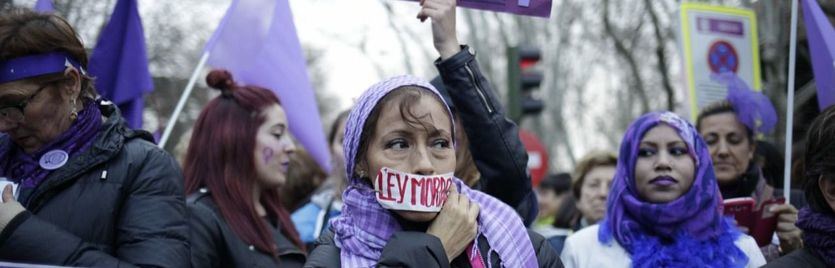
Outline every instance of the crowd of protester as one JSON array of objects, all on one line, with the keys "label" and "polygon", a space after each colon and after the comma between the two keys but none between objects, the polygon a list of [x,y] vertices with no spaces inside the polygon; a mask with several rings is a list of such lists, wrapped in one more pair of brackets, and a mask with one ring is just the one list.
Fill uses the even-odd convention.
[{"label": "crowd of protester", "polygon": [[[799,174],[804,184],[797,189],[785,189],[782,184],[782,160],[775,148],[759,139],[774,129],[777,114],[769,100],[733,75],[723,73],[713,78],[729,87],[727,97],[702,109],[693,123],[669,111],[649,112],[632,121],[622,138],[617,152],[592,150],[568,172],[550,175],[537,185],[531,185],[527,153],[490,80],[482,74],[472,48],[458,41],[455,0],[424,0],[416,17],[431,26],[438,76],[431,82],[408,74],[385,79],[367,88],[351,107],[334,118],[326,136],[334,169],[324,170],[293,140],[282,100],[271,89],[238,83],[228,70],[211,70],[205,82],[219,94],[203,108],[194,126],[182,164],[158,147],[148,132],[127,128],[118,108],[98,95],[91,76],[86,73],[88,55],[74,28],[60,16],[21,9],[4,10],[0,20],[0,176],[18,186],[3,188],[0,206],[0,262],[91,267],[657,267],[835,267],[835,106],[822,111],[809,128]],[[731,204],[751,199],[750,213],[740,214]],[[781,198],[790,191],[791,201]]]}]

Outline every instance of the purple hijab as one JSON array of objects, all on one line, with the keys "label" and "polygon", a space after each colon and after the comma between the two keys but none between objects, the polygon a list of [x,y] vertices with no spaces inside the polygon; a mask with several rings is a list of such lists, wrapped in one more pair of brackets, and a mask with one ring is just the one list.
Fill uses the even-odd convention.
[{"label": "purple hijab", "polygon": [[53,150],[64,150],[68,155],[71,160],[76,154],[85,150],[91,146],[102,123],[101,117],[101,113],[95,101],[87,101],[83,110],[79,112],[77,120],[64,132],[58,137],[51,142],[42,147],[39,151],[31,155],[26,153],[11,142],[7,136],[0,137],[7,140],[0,143],[0,177],[9,177],[10,180],[21,185],[21,189],[34,189],[47,178],[46,177],[54,170],[47,170],[40,167],[39,160],[44,154]]},{"label": "purple hijab", "polygon": [[[634,266],[648,267],[671,266],[706,267],[735,267],[744,266],[747,262],[747,257],[733,243],[740,234],[727,219],[723,217],[720,210],[721,198],[708,148],[693,126],[675,114],[668,112],[653,112],[642,116],[632,123],[626,132],[621,144],[616,172],[608,199],[606,215],[601,224],[598,238],[600,242],[609,243],[613,237],[631,255]],[[694,160],[696,169],[692,186],[684,195],[670,202],[658,204],[646,202],[639,196],[634,175],[640,142],[648,131],[660,124],[664,124],[673,127],[687,145],[689,154]]]},{"label": "purple hijab", "polygon": [[[402,228],[391,212],[383,208],[375,199],[373,189],[353,173],[363,127],[370,114],[384,96],[396,89],[406,86],[416,86],[427,90],[443,99],[436,89],[427,82],[413,76],[397,76],[374,85],[363,93],[346,120],[346,126],[343,144],[346,163],[346,171],[349,185],[343,194],[344,204],[342,214],[331,221],[335,236],[336,245],[341,249],[341,257],[342,267],[374,267],[381,256],[382,250],[391,236]],[[497,253],[505,267],[538,267],[536,256],[524,225],[513,209],[493,197],[469,188],[460,180],[456,178],[455,183],[461,193],[480,205],[480,212],[478,216],[478,235],[482,235],[487,239],[492,251]]]}]

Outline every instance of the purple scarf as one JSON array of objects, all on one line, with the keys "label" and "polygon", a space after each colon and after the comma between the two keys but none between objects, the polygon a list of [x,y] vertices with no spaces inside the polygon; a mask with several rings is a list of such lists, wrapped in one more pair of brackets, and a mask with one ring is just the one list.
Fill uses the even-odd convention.
[{"label": "purple scarf", "polygon": [[821,213],[813,211],[807,207],[800,210],[796,225],[803,230],[803,238],[804,246],[813,252],[829,266],[835,266],[835,216],[831,213]]},{"label": "purple scarf", "polygon": [[[406,86],[417,86],[425,89],[443,99],[436,89],[421,79],[409,76],[398,76],[374,85],[363,94],[351,112],[346,122],[345,138],[343,143],[346,162],[346,171],[349,185],[343,194],[344,205],[342,214],[331,221],[335,236],[336,245],[341,248],[341,257],[342,267],[374,267],[381,256],[382,250],[391,236],[402,228],[391,212],[381,207],[375,198],[373,190],[368,184],[361,181],[353,172],[363,127],[368,116],[381,99],[393,90]],[[481,206],[478,218],[478,236],[482,235],[487,239],[492,251],[497,253],[504,267],[537,267],[538,265],[531,241],[521,220],[511,208],[500,201],[486,194],[471,189],[456,177],[455,182],[460,192]]]},{"label": "purple scarf", "polygon": [[94,101],[88,101],[83,110],[79,112],[77,120],[64,132],[51,142],[45,145],[37,152],[31,155],[26,153],[8,140],[8,136],[2,137],[5,141],[0,143],[0,172],[0,176],[6,176],[12,181],[20,184],[22,189],[34,189],[47,178],[46,177],[54,170],[47,170],[40,167],[39,160],[46,153],[53,150],[62,150],[68,153],[70,160],[74,156],[90,147],[102,123],[100,110]]},{"label": "purple scarf", "polygon": [[[621,143],[617,168],[607,203],[607,211],[598,235],[599,242],[608,243],[613,238],[632,255],[633,265],[645,267],[680,265],[718,267],[735,267],[744,266],[747,262],[747,256],[733,244],[739,233],[720,212],[721,197],[715,177],[711,159],[708,148],[693,126],[675,114],[668,112],[654,112],[643,115],[630,125]],[[636,187],[634,173],[640,142],[648,131],[662,123],[673,127],[687,145],[690,156],[694,159],[696,168],[693,184],[687,193],[675,200],[661,204],[644,202],[639,195]]]}]

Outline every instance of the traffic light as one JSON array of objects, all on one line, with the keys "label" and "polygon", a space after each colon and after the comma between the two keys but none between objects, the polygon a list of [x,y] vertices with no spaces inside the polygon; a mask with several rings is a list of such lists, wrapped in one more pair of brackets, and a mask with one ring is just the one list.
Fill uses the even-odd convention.
[{"label": "traffic light", "polygon": [[539,88],[542,82],[544,76],[542,72],[536,68],[541,58],[541,53],[538,48],[529,46],[522,46],[518,47],[508,47],[508,84],[509,82],[508,103],[509,115],[513,120],[518,122],[524,115],[535,115],[540,113],[544,108],[544,102],[533,95],[533,91]]}]

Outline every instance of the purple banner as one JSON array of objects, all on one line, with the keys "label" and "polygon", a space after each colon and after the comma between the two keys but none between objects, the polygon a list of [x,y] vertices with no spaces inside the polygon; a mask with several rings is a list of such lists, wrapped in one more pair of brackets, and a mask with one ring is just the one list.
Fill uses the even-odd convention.
[{"label": "purple banner", "polygon": [[697,27],[698,31],[702,32],[706,31],[710,32],[727,34],[731,35],[744,36],[744,24],[740,21],[728,20],[722,19],[708,18],[698,17],[697,20]]},{"label": "purple banner", "polygon": [[224,68],[231,72],[238,83],[245,85],[256,85],[273,90],[278,96],[287,115],[290,131],[324,170],[331,171],[330,154],[323,130],[313,90],[308,77],[306,63],[302,48],[296,32],[293,18],[288,0],[234,0],[230,6],[217,29],[205,47],[205,51],[210,53],[208,64],[215,68]]},{"label": "purple banner", "polygon": [[817,88],[819,108],[822,111],[831,105],[835,104],[835,57],[835,30],[826,16],[816,1],[803,0],[803,4],[804,22],[806,27],[808,42],[811,54],[813,71]]},{"label": "purple banner", "polygon": [[835,104],[835,57],[835,32],[826,15],[816,1],[803,0],[803,19],[806,26],[806,35],[809,40],[809,49],[812,54],[812,71],[815,76],[815,84],[818,88],[818,107],[822,111],[831,105]]},{"label": "purple banner", "polygon": [[[458,0],[458,6],[468,8],[492,11],[510,13],[520,15],[533,16],[549,18],[551,13],[552,0]],[[417,2],[420,0],[406,0],[409,1]]]},{"label": "purple banner", "polygon": [[38,0],[35,5],[34,9],[38,12],[45,13],[49,13],[54,12],[54,8],[51,0]]},{"label": "purple banner", "polygon": [[88,65],[90,74],[96,77],[95,85],[99,93],[105,98],[117,104],[130,128],[138,129],[142,127],[144,94],[150,93],[153,89],[152,77],[149,70],[144,37],[144,32],[138,8],[138,0],[118,0],[108,23],[101,33]]}]

